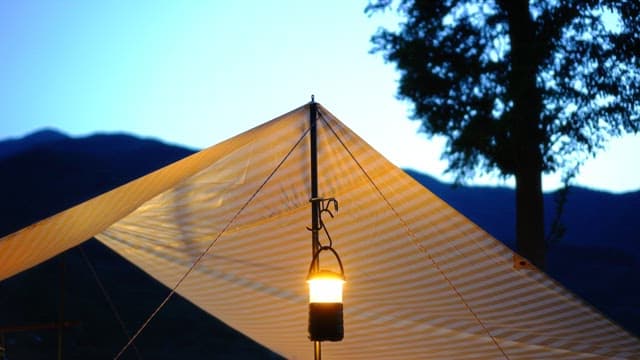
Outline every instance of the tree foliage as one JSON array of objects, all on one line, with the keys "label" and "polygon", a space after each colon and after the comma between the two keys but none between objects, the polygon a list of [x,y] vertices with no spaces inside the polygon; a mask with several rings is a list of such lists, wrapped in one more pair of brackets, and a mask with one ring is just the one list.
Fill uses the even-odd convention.
[{"label": "tree foliage", "polygon": [[[449,171],[456,174],[459,181],[474,176],[479,172],[493,172],[505,177],[513,175],[516,181],[516,243],[520,253],[540,267],[544,267],[546,247],[544,236],[543,204],[541,174],[558,171],[571,178],[583,161],[605,145],[609,138],[627,132],[637,132],[640,122],[640,59],[640,3],[635,1],[593,0],[572,1],[564,0],[399,0],[396,9],[406,19],[396,32],[381,28],[372,38],[374,52],[381,52],[387,61],[395,63],[400,73],[398,96],[413,103],[413,118],[421,121],[421,130],[429,135],[439,135],[448,139],[443,157],[449,161]],[[366,13],[392,8],[392,0],[378,0],[367,6]]]},{"label": "tree foliage", "polygon": [[[462,178],[472,176],[478,172],[495,171],[504,176],[515,175],[518,162],[517,118],[524,116],[534,117],[537,125],[533,132],[526,134],[536,140],[541,155],[543,172],[563,171],[570,174],[583,161],[605,145],[610,137],[638,130],[640,109],[640,71],[639,52],[640,6],[636,1],[587,0],[583,1],[528,1],[528,12],[531,34],[527,44],[514,44],[523,48],[526,62],[514,63],[513,18],[510,14],[518,0],[415,1],[402,0],[396,9],[407,18],[398,31],[380,29],[373,37],[374,51],[383,53],[386,60],[396,64],[401,75],[398,96],[413,103],[413,117],[423,122],[421,130],[430,135],[442,135],[448,140],[444,155],[449,161],[449,169]],[[528,69],[535,72],[535,92],[526,94],[530,101],[529,114],[517,114],[518,93],[524,90],[512,77]],[[371,13],[391,6],[392,1],[382,0],[368,5],[366,12]]]}]

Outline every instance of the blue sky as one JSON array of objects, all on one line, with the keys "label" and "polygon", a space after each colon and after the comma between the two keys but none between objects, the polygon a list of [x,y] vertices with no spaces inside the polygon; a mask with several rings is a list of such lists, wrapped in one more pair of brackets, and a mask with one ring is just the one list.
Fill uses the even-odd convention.
[{"label": "blue sky", "polygon": [[[202,148],[216,143],[308,102],[311,94],[357,133],[398,166],[413,168],[441,178],[446,163],[440,160],[442,141],[416,134],[418,124],[408,120],[408,105],[395,99],[398,74],[392,64],[384,64],[380,54],[369,54],[369,39],[379,25],[394,26],[398,21],[393,12],[369,17],[362,12],[367,1],[52,1],[0,1],[0,139],[18,137],[43,127],[53,127],[72,135],[84,135],[96,132],[128,132],[194,148]],[[635,158],[640,152],[640,136],[628,136],[611,142],[609,148],[584,166],[577,182],[582,185],[617,192],[640,189],[640,171]],[[549,176],[544,181],[547,191],[558,186],[557,177]],[[496,183],[497,179],[483,178],[475,183]]]}]

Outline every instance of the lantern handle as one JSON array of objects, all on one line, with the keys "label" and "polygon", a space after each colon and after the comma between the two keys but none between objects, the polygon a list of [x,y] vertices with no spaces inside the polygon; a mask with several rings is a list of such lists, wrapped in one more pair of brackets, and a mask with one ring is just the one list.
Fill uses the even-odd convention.
[{"label": "lantern handle", "polygon": [[345,278],[343,265],[339,256],[335,249],[334,249],[330,246],[320,246],[316,251],[313,256],[312,259],[309,269],[308,274],[308,279],[311,275],[314,267],[314,264],[319,260],[319,256],[321,252],[327,250],[332,252],[335,256],[340,268],[342,278],[344,279]]}]

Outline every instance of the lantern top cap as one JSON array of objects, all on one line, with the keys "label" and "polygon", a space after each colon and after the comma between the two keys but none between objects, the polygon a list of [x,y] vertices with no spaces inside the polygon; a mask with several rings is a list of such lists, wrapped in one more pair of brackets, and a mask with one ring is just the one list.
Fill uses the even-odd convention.
[{"label": "lantern top cap", "polygon": [[345,277],[341,274],[330,270],[324,269],[320,269],[322,270],[312,272],[308,275],[307,280],[307,282],[314,280],[338,280],[344,282],[345,282]]}]

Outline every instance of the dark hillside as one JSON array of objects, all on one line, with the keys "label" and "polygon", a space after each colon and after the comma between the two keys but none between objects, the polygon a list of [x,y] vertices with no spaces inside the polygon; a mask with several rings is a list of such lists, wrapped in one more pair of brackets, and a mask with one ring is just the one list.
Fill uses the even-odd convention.
[{"label": "dark hillside", "polygon": [[20,229],[32,223],[61,211],[132,180],[193,153],[190,149],[166,145],[157,141],[140,139],[125,135],[95,135],[86,138],[74,139],[64,137],[60,140],[32,146],[0,161],[0,173],[2,185],[0,189],[0,214],[4,214],[0,226],[0,234],[4,235]]},{"label": "dark hillside", "polygon": [[[90,270],[79,248],[74,248],[61,255],[20,274],[0,282],[0,328],[6,327],[53,323],[58,320],[60,300],[63,296],[63,320],[76,323],[63,331],[63,358],[77,360],[96,359],[113,359],[126,343],[127,338]],[[178,295],[174,296],[149,324],[136,342],[136,348],[130,347],[121,359],[202,359],[206,358],[225,359],[279,359],[277,356],[203,311]],[[90,240],[81,246],[95,270],[130,334],[137,330],[168,293],[168,289],[95,240]],[[10,332],[5,334],[5,343],[9,359],[55,359],[58,349],[58,333],[56,329]]]}]

